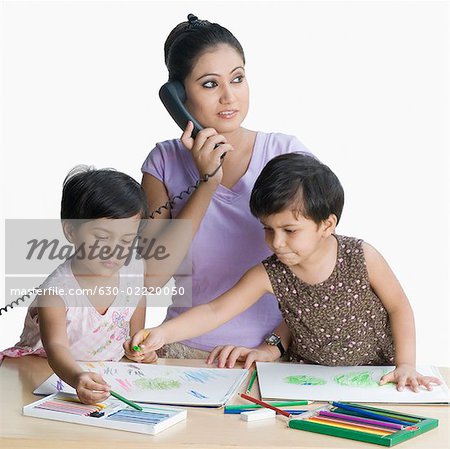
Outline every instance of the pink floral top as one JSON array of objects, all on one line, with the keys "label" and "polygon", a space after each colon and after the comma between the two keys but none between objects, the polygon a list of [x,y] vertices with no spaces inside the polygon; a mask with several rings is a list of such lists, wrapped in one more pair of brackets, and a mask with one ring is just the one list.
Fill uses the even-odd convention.
[{"label": "pink floral top", "polygon": [[[102,315],[93,307],[87,296],[84,295],[71,269],[71,259],[70,258],[55,270],[39,288],[44,289],[56,288],[66,306],[66,318],[67,334],[72,355],[76,360],[85,361],[118,361],[124,356],[123,343],[129,336],[129,323],[136,307],[141,298],[144,276],[144,265],[142,260],[132,260],[129,265],[121,267],[119,274],[119,280],[118,293],[108,310]],[[24,328],[19,342],[13,347],[0,352],[0,363],[4,356],[13,357],[19,357],[31,354],[46,357],[45,351],[41,342],[38,319],[38,310],[35,299],[29,308],[25,319]]]}]

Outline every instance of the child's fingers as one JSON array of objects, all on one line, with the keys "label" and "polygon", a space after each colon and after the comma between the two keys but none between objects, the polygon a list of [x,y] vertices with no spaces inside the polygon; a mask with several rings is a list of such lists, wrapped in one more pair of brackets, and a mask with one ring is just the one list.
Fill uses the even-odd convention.
[{"label": "child's fingers", "polygon": [[123,347],[126,353],[129,352],[131,352],[131,348],[130,343],[131,343],[131,339],[130,338],[128,339],[123,343]]},{"label": "child's fingers", "polygon": [[424,379],[428,379],[427,380],[430,384],[441,385],[442,383],[442,381],[438,378],[430,376],[423,376]]},{"label": "child's fingers", "polygon": [[408,383],[410,388],[412,391],[417,393],[420,391],[419,384],[419,383],[416,377],[412,377],[409,381]]},{"label": "child's fingers", "polygon": [[92,391],[92,390],[85,389],[81,389],[78,391],[77,389],[77,394],[81,402],[88,404],[95,404],[101,402],[105,400],[110,396],[109,392]]},{"label": "child's fingers", "polygon": [[384,385],[387,383],[395,381],[395,377],[393,372],[390,372],[381,377],[379,384],[380,385]]},{"label": "child's fingers", "polygon": [[140,344],[140,348],[143,353],[146,354],[161,348],[165,343],[165,342],[161,333],[162,331],[157,328],[154,331],[148,332],[148,336],[146,336],[145,340]]},{"label": "child's fingers", "polygon": [[142,361],[146,363],[153,363],[157,361],[158,360],[158,356],[156,352],[154,351],[152,351],[143,358]]},{"label": "child's fingers", "polygon": [[130,354],[126,354],[126,356],[128,359],[138,363],[142,362],[144,358],[144,354],[134,353]]},{"label": "child's fingers", "polygon": [[100,374],[96,373],[90,373],[89,377],[87,377],[85,382],[83,383],[83,387],[84,387],[90,390],[102,391],[109,392],[110,388],[110,387],[102,377]]},{"label": "child's fingers", "polygon": [[146,337],[148,332],[144,329],[142,329],[135,333],[131,339],[129,344],[130,350],[135,350],[135,348],[140,347],[141,344]]},{"label": "child's fingers", "polygon": [[397,390],[399,391],[403,391],[406,385],[407,381],[407,377],[404,375],[399,375],[401,376],[397,376]]}]

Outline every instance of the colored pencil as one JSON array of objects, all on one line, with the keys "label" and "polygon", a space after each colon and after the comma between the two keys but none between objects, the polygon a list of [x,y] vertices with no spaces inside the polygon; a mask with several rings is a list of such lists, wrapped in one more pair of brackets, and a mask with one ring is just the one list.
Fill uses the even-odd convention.
[{"label": "colored pencil", "polygon": [[322,420],[326,422],[333,422],[337,424],[350,425],[354,426],[363,430],[368,428],[385,432],[394,433],[400,429],[394,429],[390,428],[382,427],[378,425],[364,423],[356,422],[329,417],[321,415],[316,415],[313,417]]},{"label": "colored pencil", "polygon": [[[258,410],[254,408],[240,409],[232,409],[226,410],[228,409],[224,408],[224,414],[239,414],[243,412],[253,411]],[[306,410],[292,409],[288,409],[290,410],[283,409],[283,411],[287,412],[292,415],[298,415],[302,413],[306,412]]]},{"label": "colored pencil", "polygon": [[[386,411],[382,409],[376,411],[376,413],[380,415],[398,419],[402,420],[409,423],[409,425],[412,423],[417,423],[421,421],[408,415],[403,415],[399,413],[391,412]],[[371,408],[358,404],[358,409],[361,409],[371,411]],[[354,415],[354,412],[350,412],[341,410],[341,413],[346,413]]]},{"label": "colored pencil", "polygon": [[290,414],[279,408],[273,406],[269,404],[252,397],[246,394],[242,393],[240,396],[244,399],[254,403],[273,410],[277,413],[287,417],[291,416],[290,415]]},{"label": "colored pencil", "polygon": [[399,424],[387,422],[385,421],[377,420],[349,415],[339,413],[324,411],[319,411],[318,415],[327,417],[334,418],[346,421],[352,421],[357,423],[366,424],[384,427],[393,429],[400,430],[404,428],[404,426]]},{"label": "colored pencil", "polygon": [[[283,407],[303,405],[308,405],[313,403],[313,401],[292,401],[276,402],[268,401],[267,403],[270,405],[277,407]],[[241,405],[243,404],[239,404],[235,405],[229,405],[225,406],[225,409],[229,410],[250,409],[257,409],[262,407],[261,405],[255,404]]]},{"label": "colored pencil", "polygon": [[404,425],[406,426],[410,425],[410,422],[403,421],[373,412],[356,406],[352,406],[345,404],[337,402],[332,402],[332,405],[341,409],[355,412],[363,416],[388,422]]},{"label": "colored pencil", "polygon": [[257,373],[256,368],[253,372],[246,390],[246,394],[250,393],[257,376]]},{"label": "colored pencil", "polygon": [[115,392],[111,390],[110,389],[110,394],[117,399],[136,409],[136,410],[143,411],[143,408],[137,404],[127,399]]},{"label": "colored pencil", "polygon": [[313,422],[320,424],[328,426],[341,428],[366,433],[378,435],[382,436],[391,435],[393,431],[385,431],[359,427],[353,425],[330,422],[325,421],[327,420],[322,420],[318,418],[311,418],[307,420]]}]

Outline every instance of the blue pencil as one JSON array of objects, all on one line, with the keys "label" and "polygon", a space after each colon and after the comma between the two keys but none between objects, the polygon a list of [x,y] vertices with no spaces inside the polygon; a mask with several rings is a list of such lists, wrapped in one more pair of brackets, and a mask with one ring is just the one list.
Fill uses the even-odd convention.
[{"label": "blue pencil", "polygon": [[[224,408],[224,414],[239,414],[243,412],[255,411],[260,409],[251,408],[247,409],[228,409]],[[283,411],[287,412],[293,415],[297,415],[305,412],[307,410],[303,410],[295,409],[289,410],[283,409]]]},{"label": "blue pencil", "polygon": [[380,420],[393,423],[409,426],[412,424],[409,422],[403,421],[393,418],[360,408],[337,402],[332,402],[332,405],[341,409],[350,411],[355,412],[363,416]]}]

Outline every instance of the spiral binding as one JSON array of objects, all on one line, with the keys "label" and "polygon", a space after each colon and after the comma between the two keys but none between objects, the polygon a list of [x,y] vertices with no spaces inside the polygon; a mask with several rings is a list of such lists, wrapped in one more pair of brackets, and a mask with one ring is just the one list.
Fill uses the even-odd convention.
[{"label": "spiral binding", "polygon": [[[224,159],[223,155],[221,159],[221,162],[214,172],[210,174],[206,174],[201,178],[197,182],[170,199],[163,205],[158,208],[149,215],[149,219],[155,219],[155,214],[161,215],[163,209],[170,211],[173,207],[177,200],[182,200],[185,196],[189,195],[199,187],[202,182],[206,182],[218,172],[218,170],[222,167]],[[18,306],[20,301],[25,303],[25,298],[29,299],[32,295],[28,294],[14,300],[0,309],[0,316],[4,313],[11,309],[15,306]]]}]

